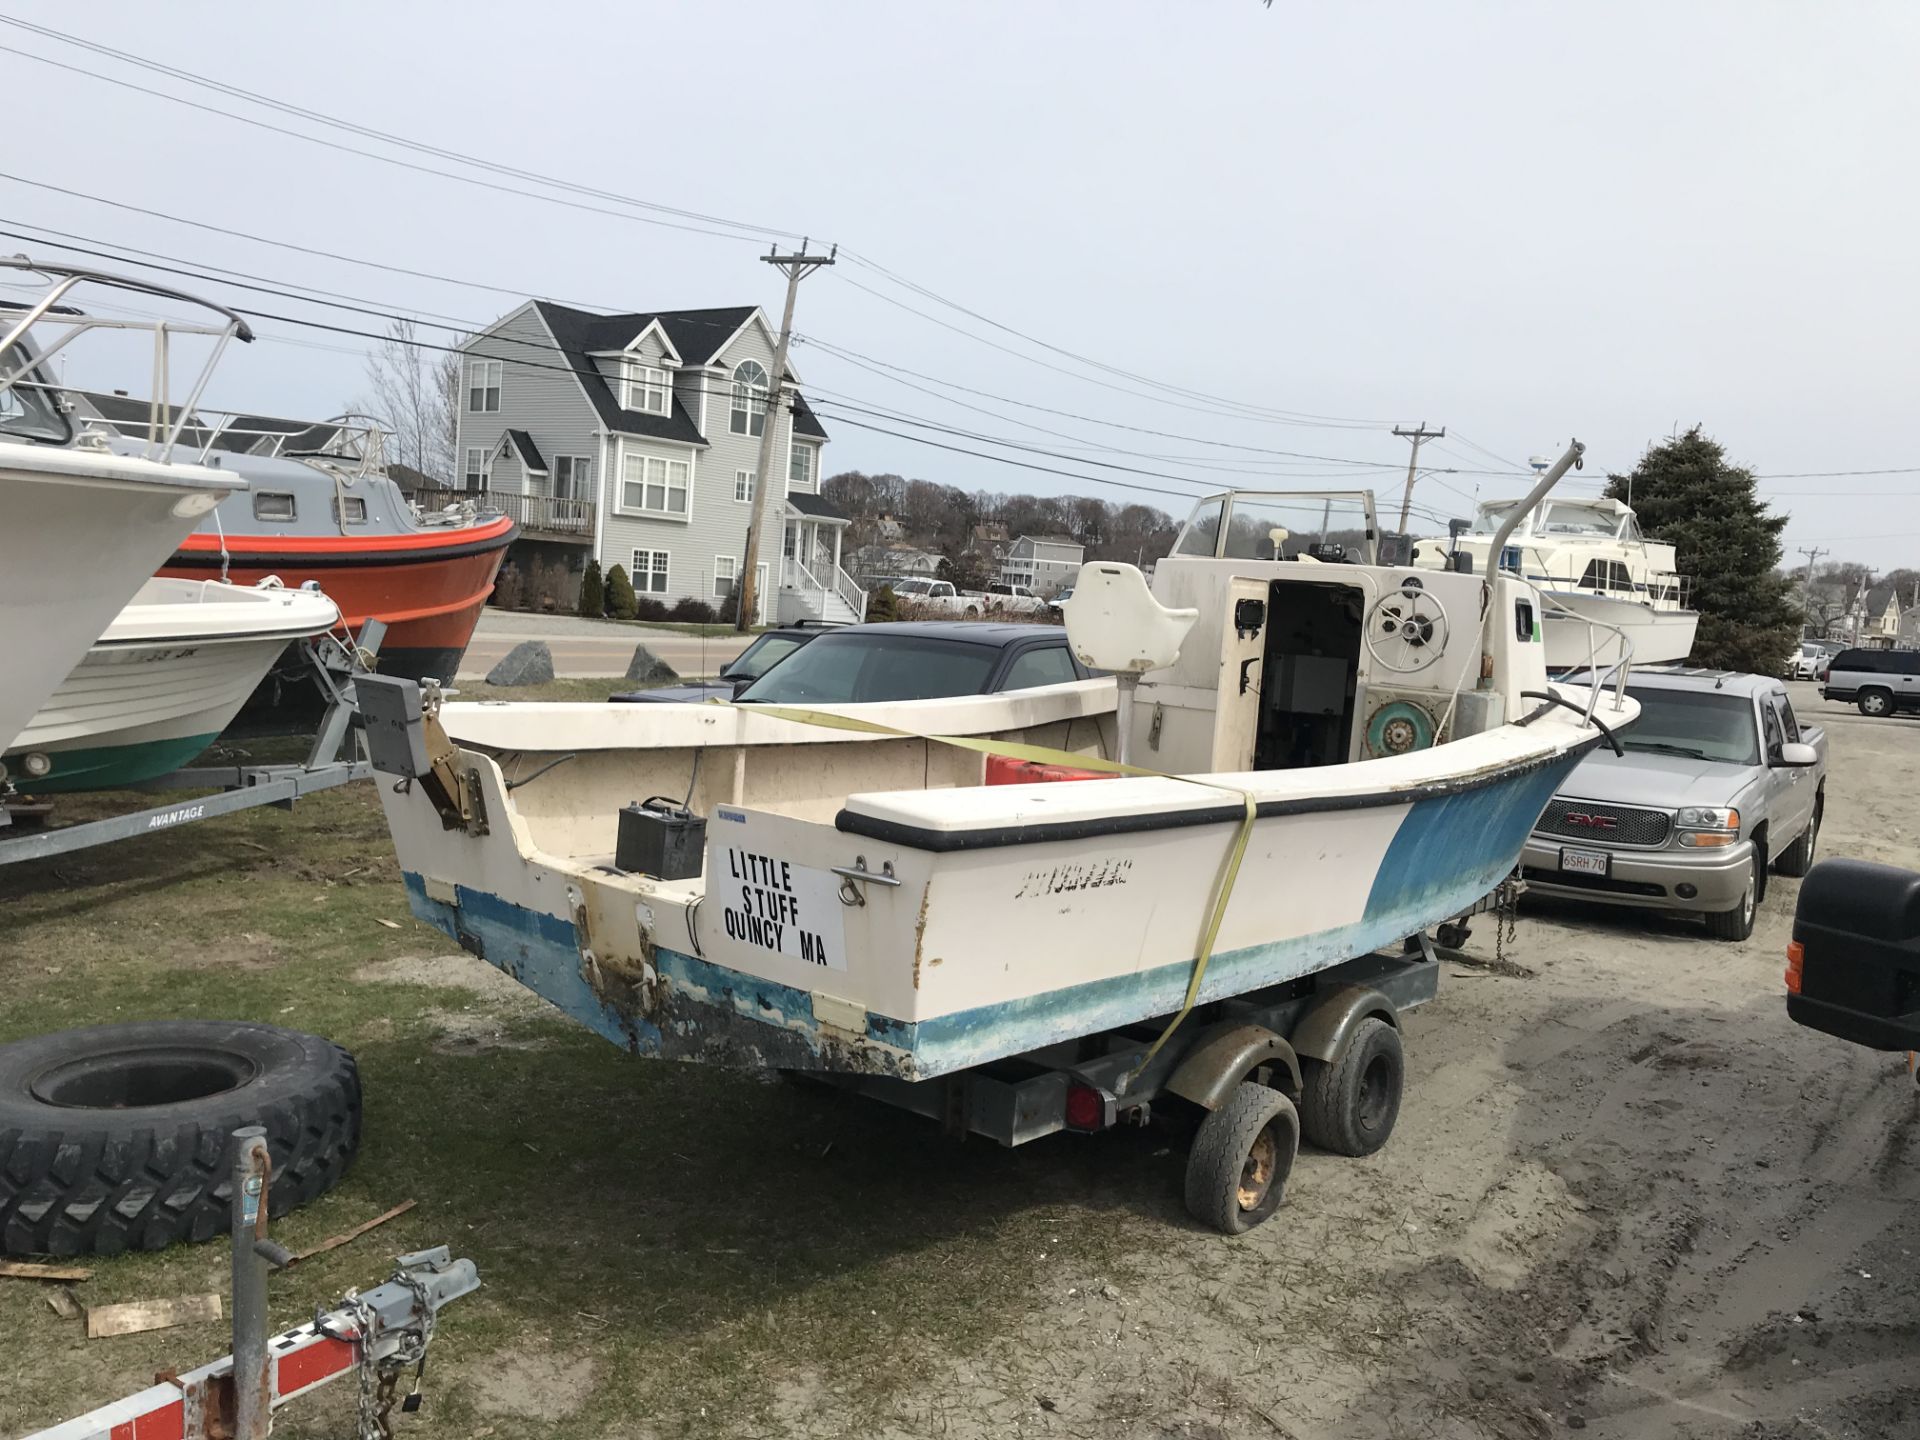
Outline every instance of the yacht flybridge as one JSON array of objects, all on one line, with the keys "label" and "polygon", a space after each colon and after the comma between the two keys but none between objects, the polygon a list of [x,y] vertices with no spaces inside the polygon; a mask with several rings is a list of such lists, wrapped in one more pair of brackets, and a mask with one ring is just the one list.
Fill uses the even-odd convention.
[{"label": "yacht flybridge", "polygon": [[1684,660],[1692,648],[1699,616],[1689,608],[1688,580],[1677,572],[1675,547],[1644,538],[1632,507],[1608,498],[1549,498],[1534,507],[1519,499],[1483,502],[1466,532],[1449,539],[1421,539],[1413,563],[1427,569],[1448,568],[1454,555],[1470,555],[1475,571],[1486,571],[1494,534],[1509,520],[1515,521],[1500,557],[1501,568],[1539,587],[1547,598],[1544,617],[1548,667],[1553,672],[1619,663],[1625,641],[1636,664]]}]

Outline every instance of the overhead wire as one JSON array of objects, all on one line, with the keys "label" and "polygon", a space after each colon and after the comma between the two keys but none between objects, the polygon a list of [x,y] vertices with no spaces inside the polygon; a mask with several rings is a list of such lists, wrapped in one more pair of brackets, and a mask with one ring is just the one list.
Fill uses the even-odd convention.
[{"label": "overhead wire", "polygon": [[[578,209],[734,239],[757,237],[791,238],[795,231],[734,221],[635,197],[499,162],[353,122],[33,22],[0,13],[0,23],[189,84],[196,85],[297,118],[442,159],[551,188],[655,212],[648,215],[627,214],[413,163],[322,138],[13,47],[0,48],[28,59],[231,120],[390,165]],[[868,257],[842,247],[851,263],[997,330],[1085,366],[1155,387],[1156,392],[1137,397],[1172,405],[1171,395],[1197,396],[1199,392],[1119,367],[1027,334],[948,298]],[[1286,410],[1223,397],[1223,418],[1342,428],[1383,428],[1391,423]],[[661,214],[702,221],[709,228],[658,219]],[[904,309],[936,324],[946,323],[903,304]],[[1087,383],[1101,383],[1063,368],[1059,372]],[[945,326],[984,343],[991,343],[959,327]],[[1011,349],[1008,353],[1040,363]]]},{"label": "overhead wire", "polygon": [[[414,172],[589,213],[745,243],[760,244],[761,236],[742,234],[598,206],[556,195],[547,195],[385,155],[177,96],[146,86],[1,44],[0,51],[122,88],[169,101],[307,143]],[[0,14],[0,23],[23,23]]]}]

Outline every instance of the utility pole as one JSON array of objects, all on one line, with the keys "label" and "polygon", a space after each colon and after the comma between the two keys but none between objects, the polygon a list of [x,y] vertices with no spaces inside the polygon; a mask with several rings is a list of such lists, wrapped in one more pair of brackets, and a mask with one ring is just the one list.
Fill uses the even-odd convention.
[{"label": "utility pole", "polygon": [[808,255],[804,238],[801,252],[783,255],[773,251],[761,259],[782,271],[788,279],[784,307],[771,373],[755,482],[756,489],[745,546],[736,619],[736,632],[748,631],[757,607],[757,573],[758,555],[771,501],[776,493],[784,497],[784,482],[775,490],[773,470],[776,437],[780,419],[786,409],[783,392],[798,283],[816,269],[836,263],[837,243],[826,256]]},{"label": "utility pole", "polygon": [[1815,561],[1820,555],[1831,552],[1820,548],[1800,547],[1797,552],[1807,557],[1806,571],[1803,583],[1803,633],[1807,626],[1810,614],[1811,586]]},{"label": "utility pole", "polygon": [[1396,425],[1392,432],[1395,436],[1409,439],[1412,445],[1402,507],[1399,521],[1398,532],[1404,535],[1407,531],[1412,490],[1415,482],[1418,456],[1422,444],[1428,439],[1444,438],[1446,432],[1444,426],[1437,430],[1429,431],[1423,419],[1418,427],[1410,430]]}]

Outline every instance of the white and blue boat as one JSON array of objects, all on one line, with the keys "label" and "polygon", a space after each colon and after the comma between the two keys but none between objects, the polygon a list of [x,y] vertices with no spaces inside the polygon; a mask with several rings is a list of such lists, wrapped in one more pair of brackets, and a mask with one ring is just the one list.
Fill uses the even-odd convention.
[{"label": "white and blue boat", "polygon": [[[1378,565],[1371,495],[1227,492],[1202,502],[1148,585],[1131,565],[1088,563],[1065,613],[1080,658],[1118,676],[995,695],[768,713],[743,704],[655,706],[427,703],[397,770],[418,783],[380,786],[414,912],[602,1035],[638,1055],[923,1081],[1299,979],[1417,934],[1467,910],[1507,877],[1541,808],[1583,755],[1638,712],[1622,688],[1549,685],[1538,592],[1519,576]],[[673,831],[690,844],[676,861],[617,864],[622,806],[669,795]],[[1154,774],[1002,784],[1007,768],[980,751],[1039,745],[1066,771],[1120,758]],[[1542,495],[1577,456],[1577,446],[1542,483]]]}]

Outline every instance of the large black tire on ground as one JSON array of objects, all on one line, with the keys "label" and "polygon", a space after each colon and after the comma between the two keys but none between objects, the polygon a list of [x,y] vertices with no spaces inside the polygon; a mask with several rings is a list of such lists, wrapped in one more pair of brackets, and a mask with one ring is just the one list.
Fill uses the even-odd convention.
[{"label": "large black tire on ground", "polygon": [[269,1215],[278,1216],[323,1194],[339,1181],[357,1151],[362,1123],[358,1069],[348,1052],[318,1037],[251,1022],[169,1021],[112,1025],[54,1033],[0,1047],[0,1253],[58,1255],[103,1254],[209,1240],[230,1233],[232,1131],[251,1124],[265,1127],[272,1164]]}]

